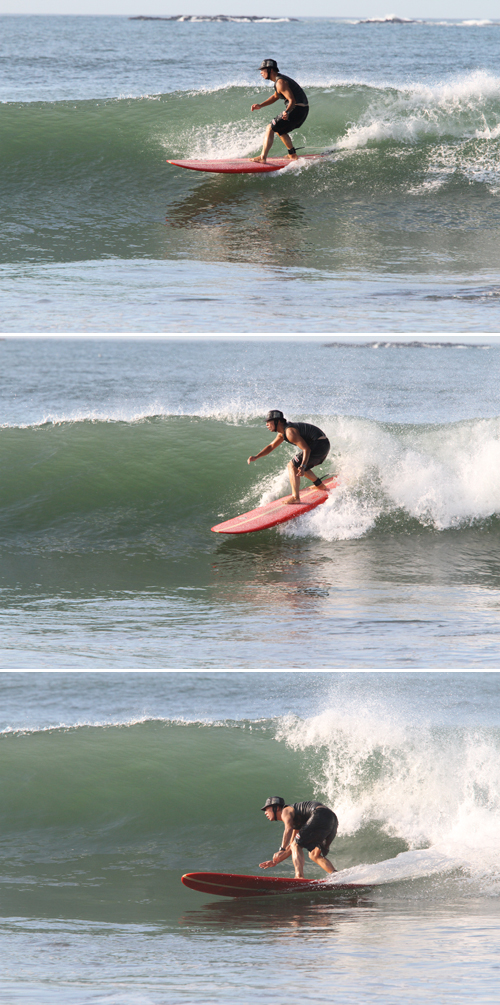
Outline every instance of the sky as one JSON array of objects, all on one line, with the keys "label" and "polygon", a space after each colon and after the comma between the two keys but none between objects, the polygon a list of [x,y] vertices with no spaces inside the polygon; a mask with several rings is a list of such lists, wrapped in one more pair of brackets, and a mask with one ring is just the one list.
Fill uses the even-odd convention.
[{"label": "sky", "polygon": [[497,0],[386,0],[351,0],[348,4],[343,0],[287,0],[276,0],[272,5],[266,0],[0,0],[0,14],[120,15],[124,16],[139,15],[166,16],[180,14],[213,14],[279,16],[285,15],[299,17],[312,16],[350,18],[383,17],[390,13],[400,17],[420,19],[485,19],[500,20],[500,5]]}]

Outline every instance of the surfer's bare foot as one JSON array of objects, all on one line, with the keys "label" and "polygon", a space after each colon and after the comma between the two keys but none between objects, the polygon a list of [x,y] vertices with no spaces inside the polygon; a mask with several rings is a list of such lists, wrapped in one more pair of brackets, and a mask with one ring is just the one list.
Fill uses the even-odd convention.
[{"label": "surfer's bare foot", "polygon": [[314,485],[314,483],[311,487],[318,491],[327,493],[330,490],[324,484],[324,483],[319,484],[321,485]]},{"label": "surfer's bare foot", "polygon": [[259,155],[253,158],[251,158],[252,161],[258,163],[266,163],[266,159]]},{"label": "surfer's bare foot", "polygon": [[301,502],[300,498],[295,499],[294,497],[290,497],[290,498],[283,500],[283,505],[297,504],[301,504]]},{"label": "surfer's bare foot", "polygon": [[289,153],[291,152],[287,153],[287,157],[290,159],[298,159],[298,155],[295,153]]}]

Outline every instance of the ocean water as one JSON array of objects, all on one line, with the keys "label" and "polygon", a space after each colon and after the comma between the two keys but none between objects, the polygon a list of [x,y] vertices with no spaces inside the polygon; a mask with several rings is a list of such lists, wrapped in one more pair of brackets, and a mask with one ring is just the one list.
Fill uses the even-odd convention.
[{"label": "ocean water", "polygon": [[[499,197],[500,89],[497,21],[431,21],[408,23],[323,19],[234,22],[136,20],[119,17],[5,17],[1,18],[0,51],[1,195],[0,326],[5,332],[499,332]],[[308,152],[329,152],[321,162],[293,165],[274,177],[220,176],[184,171],[166,164],[168,158],[245,156],[259,151],[270,112],[250,113],[251,103],[268,95],[256,67],[270,53],[307,89],[312,110],[295,143]]]},{"label": "ocean water", "polygon": [[[0,739],[2,762],[0,813],[1,942],[0,1001],[9,1005],[176,1005],[180,1002],[289,1002],[292,995],[306,1002],[454,1005],[471,1001],[491,1005],[498,1000],[499,908],[500,717],[498,673],[256,673],[189,671],[182,673],[1,673]],[[268,794],[277,792],[290,802],[313,797],[329,803],[339,815],[339,831],[330,853],[338,872],[327,892],[235,901],[196,893],[180,885],[183,872],[202,870],[251,873],[280,846],[281,826],[267,823],[259,809]],[[364,886],[354,894],[335,890],[335,884],[348,880]],[[305,875],[320,874],[308,860]],[[291,875],[286,862],[275,873]]]},{"label": "ocean water", "polygon": [[[498,670],[500,637],[500,432],[499,345],[476,340],[470,344],[390,340],[349,343],[332,340],[8,338],[0,342],[2,382],[0,520],[2,627],[0,662],[1,669],[229,670],[350,669]],[[316,421],[327,433],[333,446],[321,473],[339,473],[339,486],[322,507],[277,529],[233,538],[213,533],[211,526],[290,491],[285,467],[293,452],[287,445],[250,466],[246,461],[271,441],[263,419],[269,407],[280,407],[289,419]]]}]

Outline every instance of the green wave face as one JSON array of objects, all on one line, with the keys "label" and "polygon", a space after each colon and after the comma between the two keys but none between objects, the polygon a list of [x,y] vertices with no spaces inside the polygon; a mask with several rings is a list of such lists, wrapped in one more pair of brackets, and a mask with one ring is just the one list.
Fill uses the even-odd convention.
[{"label": "green wave face", "polygon": [[272,783],[282,789],[307,786],[305,773],[301,770],[300,757],[275,740],[269,724],[223,724],[210,726],[153,721],[119,726],[85,726],[21,734],[3,734],[0,740],[4,766],[1,819],[3,842],[13,848],[23,833],[28,835],[28,843],[44,854],[67,857],[69,850],[113,854],[117,848],[154,846],[165,867],[182,869],[194,861],[197,868],[221,868],[227,853],[234,861],[240,854],[250,865],[252,845],[266,821],[259,811],[271,782],[269,769],[272,764]]},{"label": "green wave face", "polygon": [[5,464],[6,476],[0,491],[0,526],[5,542],[23,539],[34,544],[40,536],[48,544],[47,536],[53,534],[62,549],[107,547],[112,549],[139,541],[155,551],[155,534],[161,534],[156,547],[174,541],[193,544],[193,535],[210,538],[210,527],[221,507],[221,494],[226,505],[240,497],[244,485],[249,485],[250,470],[245,463],[255,439],[255,430],[231,427],[217,421],[192,418],[163,417],[134,423],[86,421],[24,428],[3,429],[0,433],[0,454]]},{"label": "green wave face", "polygon": [[279,832],[268,834],[260,808],[271,784],[292,789],[304,778],[299,759],[274,739],[270,728],[260,723],[207,725],[153,721],[112,726],[86,726],[55,729],[24,734],[3,734],[0,738],[3,762],[0,853],[4,881],[1,913],[5,914],[132,921],[177,918],[182,904],[194,906],[180,884],[180,875],[187,871],[211,869],[254,872],[266,852],[279,846]]},{"label": "green wave face", "polygon": [[455,85],[411,86],[406,90],[357,84],[307,85],[312,110],[296,141],[309,152],[331,151],[331,158],[276,177],[217,177],[190,173],[166,165],[166,159],[246,156],[258,151],[269,115],[249,112],[256,90],[245,86],[135,98],[49,103],[6,103],[0,107],[2,228],[4,236],[4,261],[96,259],[113,256],[127,258],[183,256],[235,261],[278,262],[284,241],[293,264],[330,268],[340,247],[343,267],[351,267],[381,250],[370,247],[369,233],[386,202],[406,233],[422,227],[418,206],[425,200],[431,230],[443,206],[460,227],[465,214],[472,228],[481,222],[485,198],[495,201],[499,180],[500,84],[497,78],[476,72]]}]

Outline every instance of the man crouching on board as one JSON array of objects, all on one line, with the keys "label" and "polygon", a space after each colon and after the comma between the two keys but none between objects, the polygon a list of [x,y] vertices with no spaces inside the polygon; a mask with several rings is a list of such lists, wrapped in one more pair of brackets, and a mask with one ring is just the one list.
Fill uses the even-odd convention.
[{"label": "man crouching on board", "polygon": [[313,482],[313,486],[324,492],[328,492],[328,488],[323,483],[321,478],[315,478],[312,468],[322,464],[330,451],[330,442],[325,433],[318,427],[310,423],[288,422],[281,411],[275,409],[269,411],[266,417],[266,425],[269,431],[274,432],[276,436],[272,443],[265,447],[257,455],[248,457],[249,464],[270,453],[285,441],[299,448],[299,451],[287,466],[292,492],[292,497],[286,500],[286,504],[300,504],[300,477],[304,476]]},{"label": "man crouching on board", "polygon": [[295,878],[304,878],[304,848],[308,850],[310,859],[328,873],[337,872],[327,856],[331,843],[337,834],[338,822],[336,814],[323,804],[315,801],[308,801],[287,805],[282,797],[273,796],[267,799],[262,809],[269,821],[282,821],[284,825],[282,844],[271,860],[260,863],[260,868],[265,869],[274,867],[291,855],[295,870]]}]

